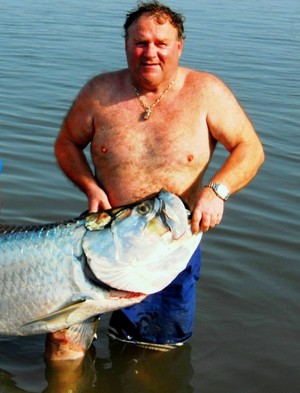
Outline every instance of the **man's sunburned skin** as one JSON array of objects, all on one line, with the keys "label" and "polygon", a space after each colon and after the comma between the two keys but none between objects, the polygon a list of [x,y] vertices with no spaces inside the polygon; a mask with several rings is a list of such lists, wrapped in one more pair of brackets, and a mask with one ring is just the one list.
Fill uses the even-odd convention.
[{"label": "man's sunburned skin", "polygon": [[[107,193],[112,206],[130,203],[143,198],[152,193],[159,191],[162,185],[171,192],[180,196],[193,208],[197,196],[201,187],[201,178],[210,159],[215,146],[215,142],[209,132],[204,115],[200,116],[201,110],[198,104],[192,104],[187,100],[188,92],[182,94],[183,87],[179,93],[175,82],[169,97],[165,97],[160,107],[154,109],[150,124],[140,120],[141,107],[136,106],[136,96],[132,96],[132,102],[126,103],[124,109],[122,99],[117,103],[111,102],[106,98],[105,106],[101,102],[101,97],[94,97],[94,102],[98,100],[94,114],[93,122],[94,128],[91,149],[93,161],[96,171],[96,179]],[[115,84],[121,84],[125,76],[125,80],[129,80],[126,70],[111,76]],[[130,126],[126,126],[126,112],[130,108]],[[187,72],[183,68],[180,73],[185,79]],[[98,85],[94,80],[93,89]],[[142,171],[139,165],[143,162]],[[176,96],[180,96],[177,103]],[[126,182],[127,177],[131,182]],[[181,80],[178,84],[184,84]],[[196,114],[191,116],[191,112]],[[201,95],[201,91],[197,94]]]}]

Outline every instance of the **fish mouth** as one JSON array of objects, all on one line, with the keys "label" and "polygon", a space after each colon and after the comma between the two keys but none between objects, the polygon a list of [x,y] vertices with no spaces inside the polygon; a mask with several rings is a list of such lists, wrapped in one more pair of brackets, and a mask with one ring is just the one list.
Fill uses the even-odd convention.
[{"label": "fish mouth", "polygon": [[146,297],[149,295],[140,292],[124,291],[122,290],[112,289],[111,288],[109,297],[113,299],[129,299],[141,297]]}]

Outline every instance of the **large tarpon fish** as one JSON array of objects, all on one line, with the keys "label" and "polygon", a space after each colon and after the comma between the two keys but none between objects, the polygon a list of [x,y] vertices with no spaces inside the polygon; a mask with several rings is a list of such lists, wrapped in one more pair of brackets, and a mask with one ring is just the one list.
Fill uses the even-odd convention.
[{"label": "large tarpon fish", "polygon": [[162,190],[159,194],[132,205],[116,208],[102,212],[87,214],[75,219],[53,224],[32,226],[26,225],[0,226],[0,335],[27,335],[53,332],[81,324],[100,314],[125,307],[141,301],[148,295],[164,288],[185,268],[192,254],[199,243],[202,234],[192,235],[188,219],[189,212],[178,196]]}]

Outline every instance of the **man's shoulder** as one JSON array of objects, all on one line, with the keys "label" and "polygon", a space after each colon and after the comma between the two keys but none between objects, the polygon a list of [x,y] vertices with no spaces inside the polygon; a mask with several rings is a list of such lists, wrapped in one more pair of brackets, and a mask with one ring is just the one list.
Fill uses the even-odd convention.
[{"label": "man's shoulder", "polygon": [[116,83],[121,79],[128,73],[127,69],[121,69],[123,70],[118,70],[107,72],[101,73],[94,76],[87,82],[88,85],[92,85],[97,84],[95,85],[102,84],[110,84],[115,82]]},{"label": "man's shoulder", "polygon": [[188,68],[181,68],[181,73],[183,77],[182,82],[183,80],[183,86],[187,89],[192,88],[190,89],[194,90],[196,86],[202,93],[211,91],[211,89],[220,88],[223,84],[220,78],[213,74],[209,72],[205,71],[200,71]]},{"label": "man's shoulder", "polygon": [[109,94],[120,89],[122,82],[126,75],[126,69],[109,72],[101,73],[90,78],[84,85],[81,89],[79,94],[79,98],[88,98],[92,99],[99,98],[99,93],[102,97],[107,93]]},{"label": "man's shoulder", "polygon": [[182,82],[182,86],[187,94],[191,94],[196,95],[201,98],[202,102],[207,99],[208,101],[212,97],[216,95],[224,95],[224,93],[227,89],[223,81],[217,76],[209,72],[203,71],[194,70],[186,68],[181,69],[183,77]]},{"label": "man's shoulder", "polygon": [[203,85],[207,87],[223,84],[222,80],[216,75],[210,72],[200,70],[196,70],[182,67],[181,70],[184,77],[186,83],[191,84],[199,84]]}]

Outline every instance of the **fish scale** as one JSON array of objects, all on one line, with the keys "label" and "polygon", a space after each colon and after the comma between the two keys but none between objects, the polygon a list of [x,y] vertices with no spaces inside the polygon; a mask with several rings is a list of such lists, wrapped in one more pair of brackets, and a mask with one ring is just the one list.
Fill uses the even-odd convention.
[{"label": "fish scale", "polygon": [[75,279],[70,279],[73,275],[73,263],[77,257],[75,252],[76,238],[76,229],[80,228],[82,233],[83,224],[79,221],[72,224],[34,227],[30,226],[2,227],[0,241],[1,262],[2,266],[0,274],[1,289],[1,298],[6,297],[5,309],[0,302],[1,319],[8,318],[13,326],[22,325],[34,316],[42,315],[55,310],[55,306],[83,292],[78,290]]}]

